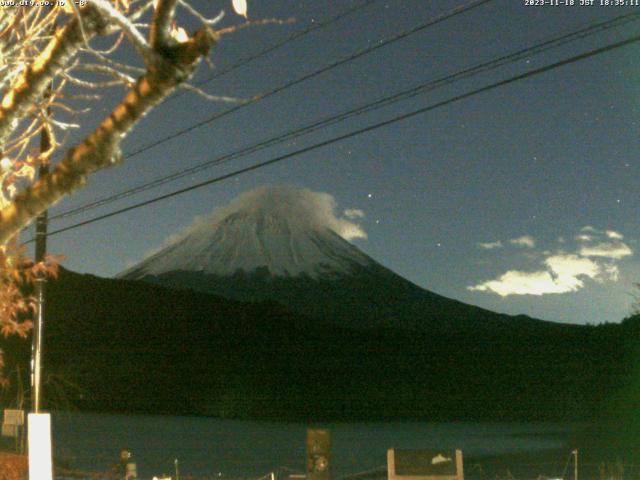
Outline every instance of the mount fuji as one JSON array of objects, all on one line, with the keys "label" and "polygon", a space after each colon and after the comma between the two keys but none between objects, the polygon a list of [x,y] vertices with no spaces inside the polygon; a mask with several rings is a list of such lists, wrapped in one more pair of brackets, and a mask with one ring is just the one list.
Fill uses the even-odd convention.
[{"label": "mount fuji", "polygon": [[514,317],[495,313],[435,294],[419,287],[384,267],[357,248],[348,240],[367,237],[359,225],[350,219],[336,216],[334,199],[330,195],[287,186],[258,188],[241,196],[230,204],[216,211],[209,217],[200,219],[158,252],[118,276],[123,279],[145,281],[176,289],[188,289],[244,301],[276,301],[297,312],[323,321],[353,328],[447,329],[482,324],[490,328],[513,323],[515,317],[519,326],[545,323],[522,316]]},{"label": "mount fuji", "polygon": [[[262,187],[242,196],[233,203],[217,212],[210,219],[197,221],[188,232],[157,253],[121,275],[126,278],[138,278],[146,276],[162,276],[170,272],[185,271],[221,276],[230,276],[240,273],[251,274],[261,270],[270,276],[287,278],[304,277],[316,279],[351,274],[363,267],[372,266],[375,262],[346,240],[327,224],[326,218],[332,218],[331,197],[304,190],[298,190],[291,187]],[[356,225],[344,220],[335,219],[333,227],[342,230],[351,227],[358,230]]]}]

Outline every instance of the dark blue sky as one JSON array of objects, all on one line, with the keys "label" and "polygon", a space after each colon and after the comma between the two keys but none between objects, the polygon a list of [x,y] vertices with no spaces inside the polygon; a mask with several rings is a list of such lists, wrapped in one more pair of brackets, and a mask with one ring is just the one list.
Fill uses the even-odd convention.
[{"label": "dark blue sky", "polygon": [[[51,237],[49,250],[67,255],[66,268],[110,277],[141,259],[149,251],[192,222],[194,216],[206,214],[244,192],[263,184],[290,184],[333,195],[340,209],[361,209],[366,217],[357,220],[369,237],[353,241],[369,255],[424,288],[492,310],[572,323],[618,321],[630,313],[634,282],[640,281],[640,266],[636,258],[640,228],[637,221],[639,168],[640,47],[634,44],[450,104],[424,114],[156,204]],[[277,94],[128,160],[123,166],[93,176],[87,188],[55,207],[54,214],[235,150],[324,117],[602,21],[640,9],[627,6],[539,6],[525,6],[525,0],[494,0]],[[468,2],[452,1],[395,0],[377,1],[328,27],[320,29],[203,86],[211,94],[251,98]],[[52,223],[52,230],[366,126],[512,76],[637,34],[640,22],[631,22],[374,112],[354,118],[306,136],[83,214]],[[225,37],[211,57],[220,70],[306,27],[361,3],[356,1],[249,1],[249,19],[295,17],[295,24],[249,28]],[[124,151],[131,151],[230,107],[185,94],[160,106],[126,139]],[[233,14],[229,1],[196,1],[194,5],[209,17],[225,8],[225,25],[244,21]],[[98,115],[85,119],[84,132],[96,124]],[[216,73],[203,66],[196,81]],[[107,101],[96,110],[105,113],[112,104]]]}]

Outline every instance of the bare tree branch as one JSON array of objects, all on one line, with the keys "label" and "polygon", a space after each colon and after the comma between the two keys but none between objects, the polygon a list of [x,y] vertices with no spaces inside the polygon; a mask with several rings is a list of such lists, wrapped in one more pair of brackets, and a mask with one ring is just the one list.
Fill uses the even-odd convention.
[{"label": "bare tree branch", "polygon": [[82,19],[74,18],[64,27],[57,30],[55,34],[46,47],[29,67],[25,69],[17,80],[5,95],[0,106],[0,152],[7,138],[17,126],[19,121],[31,106],[42,97],[47,87],[55,75],[59,73],[78,50],[84,41],[83,30],[85,35],[94,35],[106,25],[100,15],[93,7],[87,6],[82,11]]},{"label": "bare tree branch", "polygon": [[120,161],[120,143],[122,139],[144,115],[160,102],[191,75],[202,57],[206,55],[218,38],[206,30],[200,30],[188,41],[165,50],[161,63],[139,79],[134,88],[129,91],[123,100],[91,135],[78,145],[70,150],[52,172],[28,187],[17,195],[9,206],[0,211],[0,244],[4,244],[23,228],[40,213],[51,206],[64,196],[86,184],[89,173],[114,165]]},{"label": "bare tree branch", "polygon": [[212,102],[216,102],[236,104],[244,103],[250,101],[249,99],[244,99],[226,96],[213,95],[209,94],[201,89],[187,82],[183,82],[185,83],[180,84],[178,88],[190,91],[207,100]]},{"label": "bare tree branch", "polygon": [[173,42],[171,36],[171,28],[175,15],[175,11],[178,1],[179,0],[158,0],[154,14],[152,23],[150,27],[150,42],[153,49],[157,51],[171,46]]},{"label": "bare tree branch", "polygon": [[[202,59],[206,59],[210,48],[225,34],[235,31],[235,26],[214,32],[212,27],[222,17],[207,18],[181,0],[90,0],[82,9],[71,0],[65,6],[58,5],[48,9],[21,7],[1,9],[0,19],[0,335],[26,335],[32,324],[29,319],[35,311],[35,298],[25,293],[23,288],[45,274],[55,275],[58,261],[50,257],[35,264],[27,259],[25,247],[18,244],[18,233],[42,212],[73,191],[85,185],[91,173],[118,163],[122,160],[121,141],[143,117],[179,86],[185,85]],[[93,132],[64,153],[63,158],[51,172],[34,181],[37,166],[50,164],[53,153],[64,151],[71,130],[80,126],[74,117],[89,110],[84,102],[100,98],[95,93],[114,86],[125,87],[125,96]],[[173,21],[178,2],[203,24],[203,28],[191,37]],[[133,46],[144,62],[144,68],[121,63],[113,59],[124,38]],[[102,50],[92,39],[97,36],[107,37],[117,35],[112,43]],[[37,149],[37,136],[45,131],[50,141],[44,152]],[[194,87],[186,86],[200,95],[219,101],[234,101],[228,98],[212,96]],[[0,387],[7,381],[2,372],[3,358],[0,349]],[[76,107],[75,100],[83,102]]]},{"label": "bare tree branch", "polygon": [[147,65],[153,64],[156,60],[156,54],[152,50],[144,37],[128,18],[127,18],[110,3],[105,0],[89,0],[106,18],[113,25],[118,25],[130,40]]}]

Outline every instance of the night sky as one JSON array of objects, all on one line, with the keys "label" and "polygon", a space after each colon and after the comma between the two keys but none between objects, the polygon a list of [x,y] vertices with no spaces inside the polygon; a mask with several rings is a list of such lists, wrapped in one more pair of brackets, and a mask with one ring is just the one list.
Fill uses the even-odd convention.
[{"label": "night sky", "polygon": [[[346,209],[360,209],[366,216],[355,219],[368,236],[352,242],[387,267],[428,290],[495,311],[571,323],[617,322],[630,313],[636,282],[640,282],[638,209],[640,92],[640,47],[635,43],[495,89],[186,194],[50,237],[49,251],[66,255],[65,268],[110,277],[139,261],[199,215],[206,214],[259,185],[289,184],[333,195],[341,217]],[[527,6],[524,0],[494,0],[328,71],[127,160],[122,166],[94,175],[86,189],[59,203],[52,215],[234,151],[326,117],[614,17],[640,11],[636,6],[579,6]],[[243,99],[252,98],[470,2],[454,1],[395,0],[375,1],[326,27],[315,30],[202,86],[208,93]],[[97,209],[50,223],[54,230],[421,108],[531,70],[637,35],[640,22],[636,20],[360,116]],[[295,24],[255,26],[224,37],[212,54],[215,71],[203,64],[194,81],[199,82],[305,28],[364,2],[360,1],[286,0],[249,0],[249,20],[295,17]],[[146,118],[125,140],[123,151],[130,152],[234,106],[185,94],[168,101]],[[226,10],[223,26],[242,23],[227,1],[197,0],[192,4],[209,17]],[[81,121],[86,134],[111,107],[119,95],[116,91]],[[190,20],[181,21],[191,31],[198,26]]]}]

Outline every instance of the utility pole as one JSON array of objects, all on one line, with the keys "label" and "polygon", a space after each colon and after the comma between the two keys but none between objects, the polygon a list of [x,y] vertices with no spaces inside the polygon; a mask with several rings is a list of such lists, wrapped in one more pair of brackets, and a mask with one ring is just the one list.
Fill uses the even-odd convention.
[{"label": "utility pole", "polygon": [[[29,478],[41,480],[53,480],[52,450],[51,435],[51,414],[41,413],[42,395],[42,378],[41,371],[45,300],[46,275],[43,271],[36,277],[34,287],[36,299],[36,319],[32,335],[31,412],[28,416],[28,448]],[[38,263],[44,261],[46,250],[47,225],[48,215],[46,210],[36,218],[35,261]],[[51,139],[44,124],[41,131],[40,150],[42,155],[50,149]],[[38,173],[39,178],[49,173],[48,164],[41,162]],[[51,84],[45,96],[51,95]],[[47,108],[46,116],[51,112]]]},{"label": "utility pole", "polygon": [[574,457],[574,480],[578,480],[578,449],[576,449],[573,451]]},{"label": "utility pole", "polygon": [[[31,411],[34,413],[40,413],[42,394],[42,381],[41,368],[45,304],[46,280],[46,275],[42,274],[36,278],[35,285],[35,293],[37,306],[36,321],[33,328],[32,341],[32,356],[31,360],[32,364],[31,385]],[[36,218],[35,255],[35,263],[43,262],[46,254],[47,229],[48,225],[48,211],[46,210]],[[48,132],[43,126],[40,139],[40,149],[41,153],[48,151],[51,145],[51,140]],[[39,167],[38,173],[39,179],[50,172],[48,163],[41,163]],[[49,108],[46,113],[49,114]]]},{"label": "utility pole", "polygon": [[[38,274],[35,280],[34,291],[36,299],[36,319],[32,334],[31,412],[28,416],[28,451],[29,479],[53,480],[52,444],[51,439],[51,416],[47,413],[41,413],[42,397],[42,376],[41,372],[45,303],[46,275],[45,270]],[[46,244],[47,236],[48,212],[46,210],[36,218],[35,259],[36,264],[44,261],[47,249]],[[49,106],[44,113],[45,117],[41,128],[40,145],[41,158],[37,176],[41,178],[49,173],[48,159],[44,160],[44,154],[50,150],[52,142],[46,123],[51,112]],[[50,82],[44,94],[44,100],[50,100],[53,88]],[[56,31],[56,24],[54,20],[50,27],[52,36]]]}]

